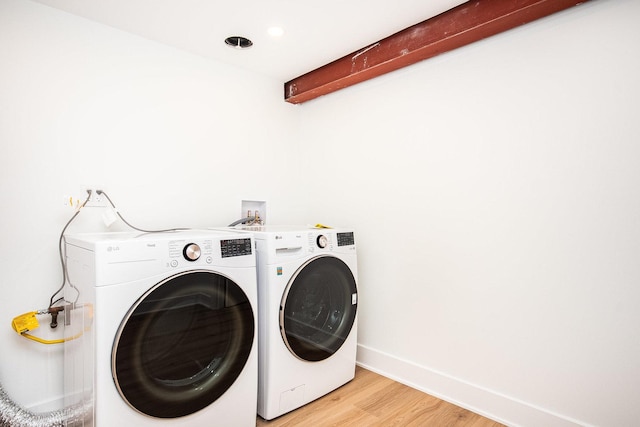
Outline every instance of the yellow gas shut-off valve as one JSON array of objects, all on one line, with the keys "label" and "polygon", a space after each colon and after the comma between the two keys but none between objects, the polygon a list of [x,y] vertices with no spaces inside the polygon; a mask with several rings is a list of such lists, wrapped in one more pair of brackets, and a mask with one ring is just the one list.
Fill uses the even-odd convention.
[{"label": "yellow gas shut-off valve", "polygon": [[[25,313],[16,317],[12,321],[12,329],[22,336],[28,339],[44,344],[57,344],[64,343],[65,339],[48,340],[37,337],[27,333],[37,328],[40,326],[36,316],[38,315],[51,314],[50,308],[45,310],[42,310]],[[55,310],[56,314],[63,309],[60,307]]]}]

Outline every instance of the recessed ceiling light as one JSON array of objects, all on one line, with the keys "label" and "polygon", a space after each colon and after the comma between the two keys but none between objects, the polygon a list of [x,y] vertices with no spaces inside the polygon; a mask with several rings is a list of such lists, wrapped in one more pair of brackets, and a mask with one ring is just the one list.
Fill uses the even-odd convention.
[{"label": "recessed ceiling light", "polygon": [[284,32],[283,28],[276,26],[275,26],[268,28],[267,31],[268,34],[273,37],[281,37],[284,33]]},{"label": "recessed ceiling light", "polygon": [[245,49],[249,48],[253,45],[252,41],[244,37],[240,36],[231,36],[227,38],[226,37],[225,42],[228,46],[239,49]]}]

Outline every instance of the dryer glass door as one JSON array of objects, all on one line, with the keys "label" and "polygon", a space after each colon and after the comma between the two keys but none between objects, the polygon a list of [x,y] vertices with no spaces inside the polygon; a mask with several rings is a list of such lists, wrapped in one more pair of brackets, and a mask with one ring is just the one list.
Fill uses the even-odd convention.
[{"label": "dryer glass door", "polygon": [[160,418],[175,418],[193,413],[207,406],[223,395],[239,376],[247,361],[252,348],[254,337],[254,315],[248,297],[237,284],[228,278],[210,271],[191,271],[174,276],[158,284],[139,299],[122,322],[114,343],[112,355],[112,373],[119,392],[130,406],[141,413]]},{"label": "dryer glass door", "polygon": [[280,330],[286,345],[295,356],[303,360],[312,361],[324,360],[334,354],[342,345],[347,338],[356,319],[357,299],[357,292],[355,279],[349,267],[340,259],[330,256],[321,256],[310,260],[297,271],[285,290],[280,309]]}]

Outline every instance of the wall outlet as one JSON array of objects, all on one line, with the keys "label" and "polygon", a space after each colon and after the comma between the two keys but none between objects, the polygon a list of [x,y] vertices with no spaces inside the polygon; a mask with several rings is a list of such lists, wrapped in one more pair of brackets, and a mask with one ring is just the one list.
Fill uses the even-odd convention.
[{"label": "wall outlet", "polygon": [[[67,194],[63,196],[64,198],[64,206],[72,207],[78,209],[83,202],[87,201],[84,207],[108,207],[109,203],[106,197],[102,194],[97,193],[96,189],[88,187],[83,190],[77,195],[71,195]],[[91,189],[91,197],[87,200],[87,189]]]},{"label": "wall outlet", "polygon": [[92,188],[92,192],[90,197],[86,204],[85,203],[85,207],[107,207],[108,203],[106,197],[102,194],[98,194],[97,190]]},{"label": "wall outlet", "polygon": [[93,206],[107,206],[107,198],[102,194],[98,194],[98,190],[93,190],[91,193],[91,198],[90,196],[88,203],[87,201],[87,205],[91,204]]}]

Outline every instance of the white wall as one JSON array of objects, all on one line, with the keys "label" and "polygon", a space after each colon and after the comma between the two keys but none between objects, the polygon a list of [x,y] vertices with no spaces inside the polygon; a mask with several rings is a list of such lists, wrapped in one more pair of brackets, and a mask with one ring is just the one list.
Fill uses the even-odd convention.
[{"label": "white wall", "polygon": [[[239,218],[241,199],[267,200],[268,216],[275,221],[288,222],[297,217],[298,204],[289,202],[295,186],[296,129],[289,125],[297,114],[294,107],[282,101],[282,83],[200,58],[31,2],[20,0],[0,0],[0,193],[2,200],[0,259],[0,343],[0,382],[15,401],[29,407],[61,396],[62,346],[50,348],[21,338],[9,328],[12,317],[48,306],[49,298],[62,282],[57,250],[59,233],[74,211],[64,205],[64,196],[84,197],[84,186],[103,186],[128,221],[143,228],[224,226]],[[86,208],[69,230],[103,230],[98,214]],[[56,339],[45,323],[33,333]]]},{"label": "white wall", "polygon": [[[3,292],[0,304],[0,381],[15,400],[30,407],[61,395],[61,351],[26,341],[8,328],[15,315],[45,306],[61,280],[57,254],[58,233],[73,211],[62,203],[65,195],[81,197],[85,185],[105,187],[129,222],[146,227],[223,225],[236,219],[242,198],[267,200],[271,222],[294,222],[312,212],[312,221],[356,227],[360,258],[360,363],[508,423],[533,426],[584,424],[626,426],[640,419],[636,398],[640,393],[639,282],[640,203],[638,193],[640,62],[640,31],[635,23],[640,7],[634,0],[597,0],[549,18],[298,107],[281,102],[282,84],[184,53],[23,0],[0,0],[0,194],[2,198],[0,281]],[[72,230],[101,228],[94,211],[85,209]],[[303,170],[319,171],[312,177],[305,172],[303,199],[291,169],[301,157]],[[36,331],[48,336],[45,324]]]},{"label": "white wall", "polygon": [[400,71],[302,105],[301,140],[308,169],[319,171],[309,185],[309,204],[323,223],[355,226],[359,245],[360,311],[359,361],[364,365],[511,424],[534,426],[589,424],[604,426],[638,425],[640,386],[640,202],[640,120],[640,25],[640,2],[629,0],[598,0]]}]

